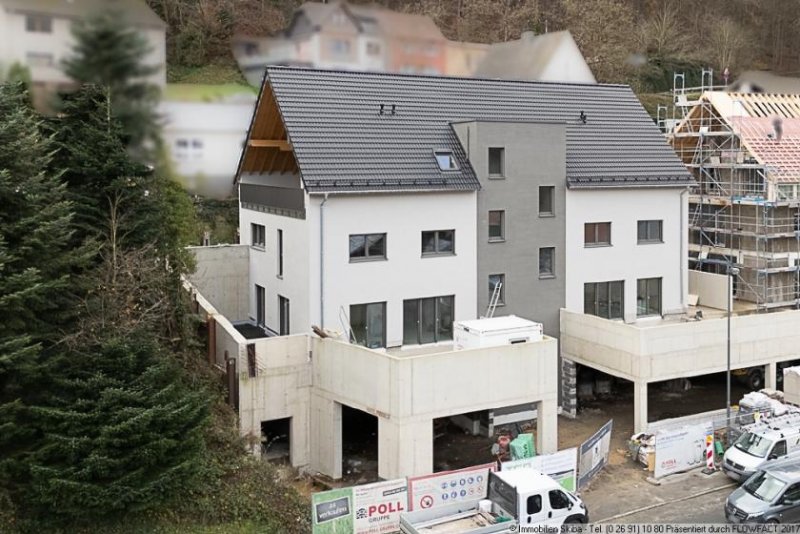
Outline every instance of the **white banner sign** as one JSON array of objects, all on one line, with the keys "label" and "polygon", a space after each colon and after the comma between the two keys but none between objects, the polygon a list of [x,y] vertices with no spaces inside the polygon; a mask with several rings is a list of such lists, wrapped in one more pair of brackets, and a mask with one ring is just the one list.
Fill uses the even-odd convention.
[{"label": "white banner sign", "polygon": [[406,511],[408,500],[407,483],[406,478],[353,487],[354,534],[384,534],[398,532],[400,528],[400,514]]},{"label": "white banner sign", "polygon": [[705,423],[677,428],[657,430],[655,438],[655,468],[654,477],[659,478],[671,474],[689,470],[697,467],[704,466],[706,461],[705,452],[705,444],[706,436],[713,435],[713,423],[709,421]]},{"label": "white banner sign", "polygon": [[484,499],[488,493],[488,473],[495,470],[495,463],[480,466],[416,477],[409,477],[408,482],[409,510],[418,510],[476,499]]},{"label": "white banner sign", "polygon": [[577,448],[571,448],[547,455],[541,455],[530,458],[520,460],[505,462],[501,464],[501,470],[503,471],[526,468],[531,468],[539,471],[549,476],[558,482],[566,489],[570,491],[575,491],[576,487],[577,469]]}]

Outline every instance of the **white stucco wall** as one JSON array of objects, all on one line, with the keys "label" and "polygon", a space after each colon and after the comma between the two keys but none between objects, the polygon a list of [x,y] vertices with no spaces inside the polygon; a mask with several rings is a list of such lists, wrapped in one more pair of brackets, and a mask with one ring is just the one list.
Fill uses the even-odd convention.
[{"label": "white stucco wall", "polygon": [[[403,299],[455,295],[455,320],[474,319],[477,305],[475,281],[477,276],[476,233],[476,192],[454,192],[450,193],[425,193],[350,195],[331,195],[324,207],[324,274],[325,328],[343,330],[339,319],[341,307],[349,314],[350,305],[386,301],[387,346],[398,346],[402,344]],[[319,206],[322,200],[319,196],[309,197],[307,213],[309,233],[311,323],[319,323],[319,275],[320,269],[319,246]],[[349,258],[349,234],[387,233],[387,261],[351,262]],[[455,229],[455,255],[421,257],[421,231]]]},{"label": "white stucco wall", "polygon": [[[266,325],[279,332],[279,295],[288,298],[290,302],[290,333],[306,333],[310,331],[313,320],[310,314],[310,284],[315,283],[313,279],[309,279],[309,222],[305,220],[241,208],[240,213],[240,239],[242,243],[251,245],[251,223],[265,225],[266,245],[263,250],[250,246],[250,278],[248,291],[249,297],[249,317],[256,318],[255,284],[265,287],[266,301]],[[278,229],[283,230],[283,277],[278,277]],[[312,261],[316,261],[317,255],[311,254]]]},{"label": "white stucco wall", "polygon": [[545,68],[542,72],[540,80],[545,81],[555,81],[589,83],[596,83],[595,78],[579,49],[572,39],[562,39],[557,49],[553,51],[550,60]]},{"label": "white stucco wall", "polygon": [[[682,189],[670,188],[640,188],[642,189],[566,190],[566,310],[583,314],[584,306],[583,297],[584,283],[624,280],[624,313],[626,322],[636,322],[637,279],[662,277],[662,314],[682,313],[688,286],[686,253],[687,242],[685,197],[681,196]],[[590,222],[611,222],[611,247],[584,247],[584,224]],[[637,244],[637,224],[638,220],[663,220],[663,244]]]},{"label": "white stucco wall", "polygon": [[698,305],[708,307],[724,310],[732,303],[731,284],[727,275],[721,274],[709,273],[692,269],[689,273],[688,281],[689,279],[688,293],[698,296]]}]

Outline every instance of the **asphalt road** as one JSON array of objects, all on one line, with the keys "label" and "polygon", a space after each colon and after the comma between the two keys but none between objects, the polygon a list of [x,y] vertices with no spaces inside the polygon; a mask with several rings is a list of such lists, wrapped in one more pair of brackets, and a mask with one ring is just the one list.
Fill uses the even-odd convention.
[{"label": "asphalt road", "polygon": [[724,515],[724,501],[734,488],[727,488],[677,502],[672,502],[610,521],[612,523],[677,523],[686,524],[709,523],[726,523]]}]

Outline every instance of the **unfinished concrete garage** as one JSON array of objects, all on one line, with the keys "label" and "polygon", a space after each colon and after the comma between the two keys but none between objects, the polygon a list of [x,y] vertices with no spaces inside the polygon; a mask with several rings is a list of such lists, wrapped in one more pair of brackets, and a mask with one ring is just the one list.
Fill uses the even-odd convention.
[{"label": "unfinished concrete garage", "polygon": [[285,461],[291,464],[291,418],[282,418],[270,421],[265,421],[261,423],[261,453],[264,458],[271,461]]}]

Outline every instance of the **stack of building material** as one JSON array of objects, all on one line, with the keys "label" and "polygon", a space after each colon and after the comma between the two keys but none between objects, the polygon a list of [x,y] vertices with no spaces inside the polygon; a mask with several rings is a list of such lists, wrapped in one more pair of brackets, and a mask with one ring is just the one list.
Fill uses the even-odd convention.
[{"label": "stack of building material", "polygon": [[792,405],[800,406],[800,367],[788,367],[783,369],[784,376],[783,385],[785,402]]},{"label": "stack of building material", "polygon": [[634,460],[649,468],[650,466],[650,459],[655,452],[655,434],[640,433],[632,436],[629,442],[629,449]]}]

